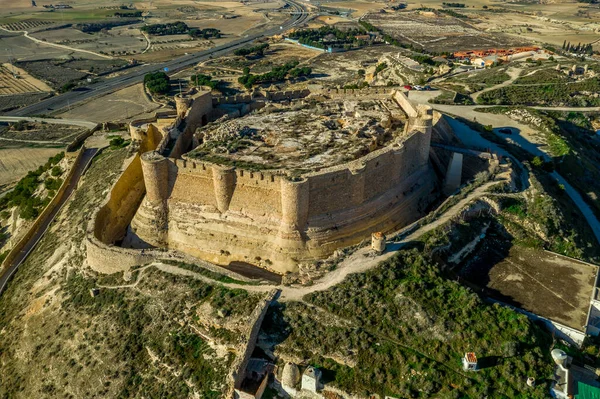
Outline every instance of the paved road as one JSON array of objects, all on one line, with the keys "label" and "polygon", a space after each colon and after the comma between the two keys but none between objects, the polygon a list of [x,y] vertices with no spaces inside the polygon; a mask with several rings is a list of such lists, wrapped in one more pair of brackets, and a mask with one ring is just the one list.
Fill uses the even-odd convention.
[{"label": "paved road", "polygon": [[54,220],[59,211],[61,210],[75,189],[81,177],[84,173],[86,167],[99,150],[96,147],[91,149],[86,149],[79,162],[72,166],[76,169],[69,182],[65,192],[62,198],[54,209],[42,222],[39,228],[23,249],[3,273],[0,277],[0,296],[13,275],[14,275],[18,268],[24,261],[40,240],[47,230],[50,225]]},{"label": "paved road", "polygon": [[17,122],[23,120],[30,122],[43,122],[51,124],[55,124],[77,126],[84,127],[90,129],[95,128],[97,124],[93,122],[79,120],[63,119],[49,118],[27,117],[18,117],[4,116],[0,116],[0,122]]},{"label": "paved road", "polygon": [[140,82],[147,73],[168,68],[170,74],[203,61],[226,54],[257,39],[274,35],[305,22],[309,17],[306,6],[293,0],[284,0],[296,14],[290,14],[291,18],[278,27],[269,29],[263,32],[244,37],[214,48],[193,54],[186,55],[164,63],[140,66],[123,75],[107,79],[42,101],[36,104],[6,113],[12,116],[28,116],[54,113],[62,109],[92,98],[107,94]]}]

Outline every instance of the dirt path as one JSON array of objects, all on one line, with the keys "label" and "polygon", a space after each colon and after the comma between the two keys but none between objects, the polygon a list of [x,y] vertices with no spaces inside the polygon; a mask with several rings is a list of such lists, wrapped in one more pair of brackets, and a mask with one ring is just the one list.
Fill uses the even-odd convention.
[{"label": "dirt path", "polygon": [[520,75],[523,69],[518,68],[514,68],[510,67],[512,68],[508,68],[507,73],[510,77],[510,79],[506,81],[501,83],[482,90],[478,92],[472,94],[473,101],[477,102],[478,97],[482,94],[487,92],[511,85]]},{"label": "dirt path", "polygon": [[153,265],[152,264],[133,270],[133,272],[139,272],[138,274],[135,282],[130,284],[114,286],[111,286],[99,285],[98,288],[111,289],[133,288],[134,288],[139,284],[142,279],[142,278],[144,271]]},{"label": "dirt path", "polygon": [[142,34],[146,40],[147,44],[145,49],[143,50],[141,54],[145,54],[147,52],[151,49],[152,45],[150,38],[144,31],[141,31]]}]

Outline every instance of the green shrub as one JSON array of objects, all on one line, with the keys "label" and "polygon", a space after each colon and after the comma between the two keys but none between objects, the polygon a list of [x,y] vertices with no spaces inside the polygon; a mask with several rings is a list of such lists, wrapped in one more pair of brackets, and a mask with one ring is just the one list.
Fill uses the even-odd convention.
[{"label": "green shrub", "polygon": [[55,177],[59,176],[63,173],[62,169],[58,166],[54,166],[51,171],[51,175]]},{"label": "green shrub", "polygon": [[47,190],[50,190],[55,191],[59,189],[62,184],[62,179],[58,178],[56,179],[52,178],[48,178],[44,181],[44,185]]},{"label": "green shrub", "polygon": [[198,74],[190,76],[190,81],[194,84],[198,86],[207,86],[211,88],[211,89],[215,89],[217,87],[220,82],[212,80],[212,77],[208,75],[202,74]]},{"label": "green shrub", "polygon": [[119,136],[117,136],[110,139],[109,144],[112,149],[121,148],[127,145],[126,140],[123,138]]}]

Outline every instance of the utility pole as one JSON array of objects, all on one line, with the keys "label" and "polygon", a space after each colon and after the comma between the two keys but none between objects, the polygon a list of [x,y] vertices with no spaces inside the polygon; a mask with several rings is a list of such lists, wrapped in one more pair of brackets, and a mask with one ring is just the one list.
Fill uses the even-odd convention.
[{"label": "utility pole", "polygon": [[9,62],[11,65],[11,71],[13,75],[14,79],[15,78],[17,77],[13,61],[13,55],[12,50],[11,48],[7,48],[7,50],[9,53]]}]

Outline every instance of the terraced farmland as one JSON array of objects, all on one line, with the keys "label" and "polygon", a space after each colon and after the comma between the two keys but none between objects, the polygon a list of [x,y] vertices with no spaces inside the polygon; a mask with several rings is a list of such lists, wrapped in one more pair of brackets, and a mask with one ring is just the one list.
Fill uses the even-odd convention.
[{"label": "terraced farmland", "polygon": [[[50,87],[27,74],[21,69],[12,67],[7,64],[2,65],[4,66],[0,66],[0,96],[5,95],[13,95],[27,93],[47,92],[52,91]],[[13,70],[17,76],[13,75]]]},{"label": "terraced farmland", "polygon": [[0,27],[1,28],[11,31],[30,31],[45,27],[54,23],[56,23],[51,21],[39,20],[32,19],[30,20],[25,20],[11,23],[2,25]]}]

